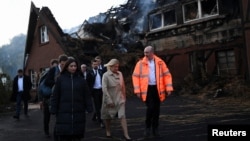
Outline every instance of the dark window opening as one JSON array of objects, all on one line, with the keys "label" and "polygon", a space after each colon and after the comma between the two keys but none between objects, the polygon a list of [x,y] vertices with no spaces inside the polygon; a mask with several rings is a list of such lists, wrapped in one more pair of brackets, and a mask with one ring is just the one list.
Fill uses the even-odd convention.
[{"label": "dark window opening", "polygon": [[176,24],[176,15],[174,10],[170,10],[172,11],[168,11],[164,13],[164,26],[166,26]]}]

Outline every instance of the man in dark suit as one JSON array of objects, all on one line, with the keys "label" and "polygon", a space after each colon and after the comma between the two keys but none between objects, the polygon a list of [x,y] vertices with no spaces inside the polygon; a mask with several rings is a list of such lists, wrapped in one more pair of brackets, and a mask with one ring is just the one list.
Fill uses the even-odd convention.
[{"label": "man in dark suit", "polygon": [[15,77],[13,81],[13,89],[12,87],[13,94],[16,99],[16,114],[12,117],[19,120],[21,109],[21,103],[23,100],[24,108],[24,114],[27,118],[28,116],[28,99],[29,101],[31,97],[30,95],[30,91],[32,87],[32,83],[30,77],[24,74],[22,69],[20,69],[17,71],[18,73]]},{"label": "man in dark suit", "polygon": [[102,88],[102,77],[103,73],[102,70],[98,69],[98,63],[95,59],[91,61],[92,69],[89,70],[87,74],[87,79],[86,79],[88,83],[93,99],[95,107],[95,112],[93,116],[92,120],[96,120],[100,123],[100,127],[103,128],[104,128],[104,124],[102,120],[101,119],[101,114],[100,114],[102,103],[102,95],[103,97]]},{"label": "man in dark suit", "polygon": [[102,73],[104,73],[108,70],[107,69],[104,65],[100,56],[96,56],[95,59],[97,61],[98,65],[98,69],[102,70]]},{"label": "man in dark suit", "polygon": [[[45,79],[45,85],[49,86],[52,89],[56,81],[57,76],[59,75],[65,64],[68,59],[68,56],[64,54],[63,54],[58,57],[59,64],[51,67],[49,70],[47,75]],[[44,131],[46,136],[49,137],[50,137],[49,129],[50,115],[50,109],[49,111],[50,103],[50,96],[45,96],[47,97],[43,97],[43,111],[44,117],[43,121],[44,125]]]}]

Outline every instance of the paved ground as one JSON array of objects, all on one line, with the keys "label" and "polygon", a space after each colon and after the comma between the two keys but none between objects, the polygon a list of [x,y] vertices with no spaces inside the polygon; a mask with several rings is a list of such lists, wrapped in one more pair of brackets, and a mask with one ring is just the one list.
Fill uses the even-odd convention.
[{"label": "paved ground", "polygon": [[[154,141],[207,141],[207,126],[210,124],[243,124],[250,123],[250,106],[240,102],[230,101],[224,100],[227,98],[219,98],[215,100],[205,100],[201,101],[179,96],[171,95],[162,105],[161,109],[160,124],[160,131],[161,137],[157,138],[152,137],[145,139],[143,137],[144,126],[145,106],[137,97],[129,97],[127,100],[126,111],[129,133],[132,138],[137,140]],[[32,104],[31,102],[29,110],[30,117],[28,118],[21,116],[19,121],[14,120],[12,117],[13,113],[0,114],[0,141],[53,141],[53,137],[49,138],[46,138],[43,133],[42,121],[43,117],[42,113],[39,109],[38,104]],[[87,114],[87,127],[84,141],[107,141],[112,139],[105,138],[105,129],[100,128],[99,125],[91,120],[92,114]],[[119,120],[115,119],[112,124],[112,135],[117,138],[111,140],[119,140],[122,136],[121,126]],[[53,128],[54,116],[51,121],[51,131]]]}]

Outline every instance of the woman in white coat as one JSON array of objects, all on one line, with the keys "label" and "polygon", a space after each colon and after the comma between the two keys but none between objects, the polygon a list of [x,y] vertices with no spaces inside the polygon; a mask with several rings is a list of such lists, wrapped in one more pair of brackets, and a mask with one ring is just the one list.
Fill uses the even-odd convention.
[{"label": "woman in white coat", "polygon": [[119,71],[119,61],[116,59],[111,59],[106,65],[105,63],[105,67],[107,67],[107,71],[103,75],[102,82],[103,98],[103,102],[101,112],[101,116],[104,121],[105,121],[106,127],[106,136],[112,138],[111,133],[110,127],[111,123],[111,120],[115,117],[116,113],[118,113],[118,117],[121,121],[121,125],[123,130],[124,137],[126,141],[130,141],[132,140],[128,134],[127,123],[125,113],[125,105],[126,97],[125,86],[122,73]]}]

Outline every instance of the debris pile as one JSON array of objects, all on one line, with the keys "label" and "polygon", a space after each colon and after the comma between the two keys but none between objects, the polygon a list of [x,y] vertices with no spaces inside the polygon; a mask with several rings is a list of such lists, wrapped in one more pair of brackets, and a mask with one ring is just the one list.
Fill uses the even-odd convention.
[{"label": "debris pile", "polygon": [[183,95],[192,95],[198,97],[203,100],[209,100],[223,98],[229,98],[236,99],[249,100],[250,98],[250,89],[249,84],[247,84],[243,76],[214,76],[211,78],[205,83],[199,83],[199,80],[194,80],[192,76],[193,75],[190,75],[186,77],[185,78],[183,85],[178,94]]}]

